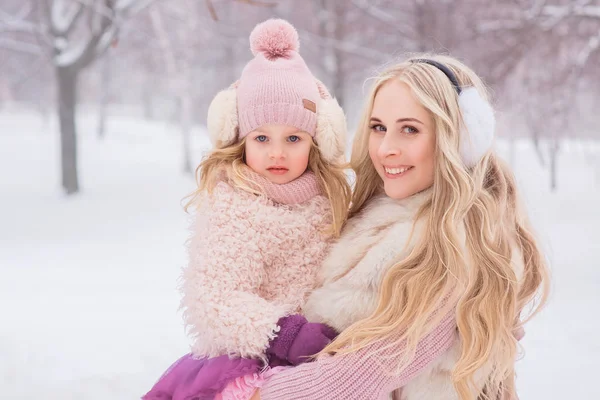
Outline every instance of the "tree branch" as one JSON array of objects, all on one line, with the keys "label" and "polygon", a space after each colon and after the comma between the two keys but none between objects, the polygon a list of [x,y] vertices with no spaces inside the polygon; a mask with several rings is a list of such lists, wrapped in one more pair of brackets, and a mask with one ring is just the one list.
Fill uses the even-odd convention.
[{"label": "tree branch", "polygon": [[55,36],[65,36],[70,32],[81,15],[84,8],[82,4],[71,3],[67,6],[63,1],[55,1],[54,5],[51,12],[51,28]]},{"label": "tree branch", "polygon": [[10,50],[19,52],[21,53],[37,55],[43,55],[42,49],[38,45],[30,43],[22,42],[9,38],[4,37],[4,38],[0,37],[0,47]]},{"label": "tree branch", "polygon": [[25,19],[30,13],[32,9],[23,7],[16,15],[12,15],[3,10],[0,9],[0,21],[4,26],[5,31],[15,32],[34,33],[41,33],[42,31],[39,26]]},{"label": "tree branch", "polygon": [[339,40],[330,37],[324,38],[321,36],[305,30],[297,29],[299,33],[300,33],[309,40],[320,46],[334,46],[332,47],[346,53],[361,57],[361,58],[373,61],[378,63],[389,57],[389,53],[384,52],[376,49],[362,46],[354,42]]},{"label": "tree branch", "polygon": [[150,12],[150,17],[153,28],[158,38],[158,42],[164,55],[164,58],[167,75],[172,78],[176,76],[178,71],[176,59],[175,55],[173,51],[166,27],[164,25],[162,17],[159,10],[153,8]]},{"label": "tree branch", "polygon": [[387,26],[392,28],[400,34],[405,37],[409,37],[414,39],[414,31],[410,28],[404,30],[400,28],[404,25],[398,23],[397,16],[393,14],[383,10],[376,6],[371,4],[366,0],[352,0],[351,3],[356,7],[370,16],[383,23]]},{"label": "tree branch", "polygon": [[103,13],[94,15],[95,18],[92,18],[91,35],[78,58],[74,63],[75,67],[78,69],[82,69],[88,66],[95,58],[103,53],[117,33],[119,28],[115,25],[114,16],[108,16]]},{"label": "tree branch", "polygon": [[568,17],[583,17],[595,19],[600,19],[600,6],[594,5],[572,5],[558,6],[548,5],[543,8],[541,14],[548,17],[559,17],[563,18]]},{"label": "tree branch", "polygon": [[264,1],[252,0],[233,0],[240,3],[250,4],[249,5],[268,7],[272,7],[276,6],[276,3],[268,2]]},{"label": "tree branch", "polygon": [[218,21],[218,17],[216,13],[215,8],[212,2],[212,0],[204,0],[206,1],[206,5],[208,9],[212,19],[215,21]]},{"label": "tree branch", "polygon": [[600,49],[600,31],[597,35],[590,37],[584,49],[581,50],[576,59],[576,66],[581,69],[587,62],[591,55]]}]

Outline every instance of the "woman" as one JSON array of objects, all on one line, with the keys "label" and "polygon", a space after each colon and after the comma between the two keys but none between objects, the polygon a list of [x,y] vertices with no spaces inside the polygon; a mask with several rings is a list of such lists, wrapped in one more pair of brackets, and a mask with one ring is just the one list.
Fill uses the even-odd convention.
[{"label": "woman", "polygon": [[309,321],[329,324],[342,333],[313,362],[278,372],[265,381],[255,380],[250,383],[259,388],[253,399],[386,399],[392,391],[402,400],[431,399],[492,399],[517,397],[514,380],[518,343],[514,333],[521,328],[524,308],[540,295],[535,313],[544,302],[548,291],[548,270],[518,198],[514,177],[491,149],[495,123],[484,85],[474,72],[454,58],[442,56],[422,56],[409,59],[384,71],[377,77],[355,139],[351,164],[357,176],[349,221],[321,269],[321,287],[311,294],[303,310]]}]

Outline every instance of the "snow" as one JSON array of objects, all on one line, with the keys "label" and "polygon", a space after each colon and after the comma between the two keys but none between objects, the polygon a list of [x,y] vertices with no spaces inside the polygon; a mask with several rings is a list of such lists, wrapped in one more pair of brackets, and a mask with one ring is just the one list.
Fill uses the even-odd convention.
[{"label": "snow", "polygon": [[[187,219],[180,202],[195,186],[192,177],[181,174],[181,147],[178,127],[159,122],[153,123],[118,115],[108,120],[106,138],[100,141],[95,135],[95,118],[83,110],[78,120],[81,194],[67,198],[59,188],[59,144],[55,119],[45,124],[37,114],[17,108],[5,108],[0,111],[0,299],[3,320],[0,329],[0,384],[3,399],[94,399],[128,400],[139,398],[174,360],[189,349],[178,308],[177,278],[185,260],[184,241],[187,236]],[[540,166],[529,142],[518,142],[515,169],[533,221],[553,270],[553,292],[550,304],[544,312],[527,325],[523,345],[527,354],[518,364],[518,386],[521,399],[600,398],[600,387],[594,384],[598,369],[595,362],[600,352],[600,346],[595,339],[600,323],[594,316],[600,299],[600,245],[600,216],[595,210],[600,194],[596,173],[586,162],[589,152],[600,152],[598,143],[572,142],[561,148],[557,194],[548,191],[548,174]],[[193,131],[194,161],[199,160],[209,141],[201,128]],[[507,156],[508,146],[500,141],[499,152]]]},{"label": "snow", "polygon": [[75,2],[69,2],[68,4],[63,0],[54,0],[52,4],[51,15],[51,19],[52,25],[54,29],[60,32],[66,32],[72,24],[83,5]]},{"label": "snow", "polygon": [[594,53],[600,46],[600,32],[595,36],[590,37],[587,44],[583,50],[579,54],[576,59],[576,65],[579,67],[583,67],[592,53]]},{"label": "snow", "polygon": [[56,37],[54,40],[54,48],[59,51],[62,51],[66,49],[68,45],[68,41],[64,37],[60,36],[62,37]]},{"label": "snow", "polygon": [[93,36],[88,33],[83,39],[74,44],[72,44],[70,48],[66,48],[59,54],[54,57],[54,64],[61,67],[67,67],[72,65],[76,63],[83,55],[90,44]]}]

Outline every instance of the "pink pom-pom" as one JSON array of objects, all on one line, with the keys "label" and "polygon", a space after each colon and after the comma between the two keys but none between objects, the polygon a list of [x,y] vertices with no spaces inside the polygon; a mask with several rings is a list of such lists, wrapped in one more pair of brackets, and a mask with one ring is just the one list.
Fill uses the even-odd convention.
[{"label": "pink pom-pom", "polygon": [[299,41],[298,34],[294,27],[287,21],[280,19],[271,19],[257,25],[253,30],[250,36],[250,44],[252,53],[256,56],[259,52],[264,52],[266,58],[271,59],[288,56],[290,51],[298,51],[299,47]]}]

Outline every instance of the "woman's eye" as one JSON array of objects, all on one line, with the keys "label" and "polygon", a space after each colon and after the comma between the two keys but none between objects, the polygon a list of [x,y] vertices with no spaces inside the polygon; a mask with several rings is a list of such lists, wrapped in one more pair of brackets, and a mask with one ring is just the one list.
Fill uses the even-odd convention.
[{"label": "woman's eye", "polygon": [[264,135],[260,135],[256,137],[255,140],[262,143],[262,142],[266,142],[267,141],[267,137]]},{"label": "woman's eye", "polygon": [[294,143],[300,141],[301,139],[300,137],[295,135],[292,135],[288,137],[288,141]]},{"label": "woman's eye", "polygon": [[402,128],[402,132],[406,134],[411,135],[418,133],[418,130],[415,128],[411,126],[406,126]]},{"label": "woman's eye", "polygon": [[383,125],[379,124],[373,124],[375,125],[371,125],[370,129],[373,131],[378,132],[386,132],[386,129]]}]

